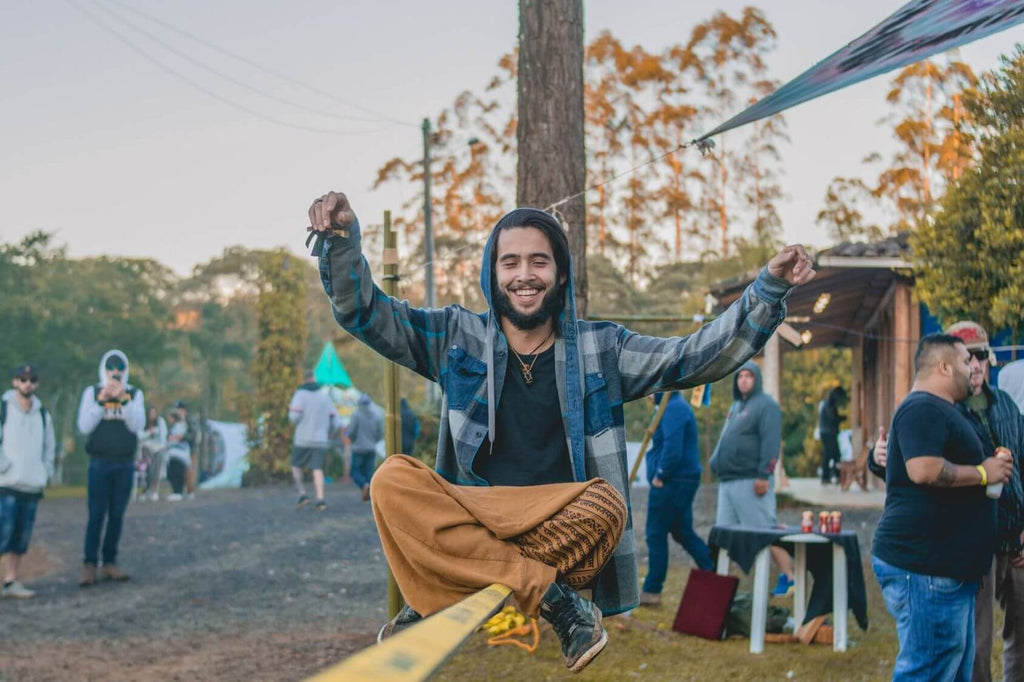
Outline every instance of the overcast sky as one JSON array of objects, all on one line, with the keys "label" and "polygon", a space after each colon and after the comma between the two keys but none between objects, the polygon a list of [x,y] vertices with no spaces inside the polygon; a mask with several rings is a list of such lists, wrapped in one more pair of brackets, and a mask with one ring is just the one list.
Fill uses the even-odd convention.
[{"label": "overcast sky", "polygon": [[[480,90],[496,72],[497,59],[514,46],[518,27],[515,1],[443,0],[439,2],[306,0],[199,1],[115,0],[335,96],[316,95],[270,77],[146,21],[110,0],[5,0],[0,3],[0,241],[14,241],[32,229],[54,230],[75,256],[102,254],[155,257],[182,273],[233,244],[300,249],[310,199],[330,189],[346,190],[364,221],[377,222],[383,208],[397,208],[417,190],[408,186],[370,192],[375,170],[391,156],[417,157],[421,152],[419,121],[440,111],[464,88]],[[892,151],[891,131],[876,122],[886,114],[887,75],[803,105],[786,113],[792,142],[783,147],[787,199],[781,207],[785,239],[824,246],[826,239],[813,223],[829,180],[836,175],[863,174],[862,158],[872,151]],[[778,47],[769,60],[770,76],[785,82],[865,31],[904,3],[881,0],[764,0],[758,3],[778,31]],[[652,52],[686,39],[692,26],[720,9],[734,14],[749,3],[726,0],[713,3],[673,0],[586,0],[586,40],[607,28],[626,45],[640,44]],[[961,48],[961,57],[977,71],[993,68],[1024,36],[1024,28],[1017,27]],[[210,74],[111,18],[113,10],[193,59],[303,108],[263,98]],[[84,9],[142,48],[141,54],[89,19]],[[153,64],[152,56],[194,82],[201,90]],[[268,120],[331,131],[317,133]]]}]

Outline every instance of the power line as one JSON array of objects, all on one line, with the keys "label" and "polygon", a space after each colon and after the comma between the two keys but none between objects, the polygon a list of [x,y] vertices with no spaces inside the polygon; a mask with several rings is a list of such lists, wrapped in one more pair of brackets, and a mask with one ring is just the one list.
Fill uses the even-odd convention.
[{"label": "power line", "polygon": [[382,119],[398,125],[402,125],[419,128],[418,124],[401,120],[344,99],[333,93],[303,82],[281,72],[256,62],[244,56],[231,51],[142,10],[131,6],[119,0],[110,1],[131,12],[170,31],[187,38],[212,50],[243,63],[262,72],[314,93],[328,98],[347,106],[373,116],[378,120]]},{"label": "power line", "polygon": [[162,70],[174,76],[194,88],[230,107],[240,110],[262,120],[282,126],[316,133],[342,135],[368,134],[382,131],[392,126],[393,124],[378,129],[361,131],[345,131],[320,128],[289,122],[263,113],[223,96],[192,79],[179,71],[165,64],[151,55],[131,40],[122,35],[113,27],[74,0],[64,0],[70,5],[82,13],[95,24],[129,47],[133,51]]},{"label": "power line", "polygon": [[105,12],[131,29],[151,40],[173,54],[199,68],[226,80],[235,85],[266,98],[300,110],[342,120],[358,121],[379,123],[386,119],[372,119],[357,117],[342,116],[334,113],[309,107],[265,91],[207,64],[183,51],[143,28],[137,24],[119,15],[101,2],[93,2]]}]

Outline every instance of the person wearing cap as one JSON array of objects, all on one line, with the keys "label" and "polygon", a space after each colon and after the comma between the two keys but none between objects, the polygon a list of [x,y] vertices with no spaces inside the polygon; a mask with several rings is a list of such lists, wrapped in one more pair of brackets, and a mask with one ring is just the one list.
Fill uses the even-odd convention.
[{"label": "person wearing cap", "polygon": [[[685,339],[642,336],[614,323],[577,319],[568,234],[553,214],[537,208],[516,208],[496,222],[483,249],[479,283],[488,309],[476,313],[457,305],[427,310],[385,295],[375,283],[361,248],[360,226],[345,194],[331,192],[314,201],[308,214],[322,281],[339,325],[376,352],[442,386],[435,468],[408,456],[392,455],[374,472],[370,499],[384,551],[407,605],[378,633],[381,640],[493,583],[507,584],[523,613],[549,621],[561,641],[564,663],[575,673],[585,668],[609,642],[602,617],[635,609],[639,598],[636,543],[629,512],[623,404],[656,392],[685,388],[721,378],[758,352],[785,316],[784,300],[793,287],[814,277],[812,262],[800,244],[782,249],[727,311]],[[581,595],[579,589],[593,589],[593,601]]]},{"label": "person wearing cap", "polygon": [[[995,363],[995,356],[990,347],[987,332],[975,322],[961,321],[948,327],[944,333],[963,342],[971,357],[970,396],[957,403],[957,408],[973,427],[986,453],[992,454],[997,446],[1007,447],[1014,455],[1013,472],[1005,483],[997,504],[997,535],[994,560],[986,578],[980,581],[975,601],[974,624],[974,658],[972,679],[985,682],[992,679],[990,662],[993,634],[993,600],[999,600],[1006,610],[1004,630],[1004,679],[1024,679],[1024,560],[1021,542],[1024,529],[1024,491],[1021,478],[1020,454],[1024,448],[1024,420],[1010,396],[988,383],[989,370]],[[879,437],[868,460],[869,467],[878,477],[886,478],[888,444],[885,429],[880,427]]]},{"label": "person wearing cap", "polygon": [[103,580],[124,581],[129,577],[116,564],[122,527],[133,484],[138,435],[145,428],[146,414],[143,392],[129,383],[129,364],[126,356],[121,350],[111,349],[103,355],[99,364],[99,382],[83,389],[77,420],[78,429],[87,439],[85,448],[90,457],[87,481],[88,516],[84,544],[83,573],[79,585],[85,588],[96,583],[100,554],[100,541],[102,536],[102,570],[100,576]]},{"label": "person wearing cap", "polygon": [[3,571],[3,584],[0,590],[0,598],[26,599],[35,596],[35,592],[25,587],[17,578],[22,558],[27,552],[34,524],[37,506],[48,480],[53,476],[56,446],[52,420],[36,395],[39,379],[37,368],[31,364],[20,364],[12,372],[12,388],[0,395],[0,555],[4,556]]},{"label": "person wearing cap", "polygon": [[1020,473],[1021,456],[1024,451],[1024,417],[1009,394],[989,384],[990,368],[996,365],[996,358],[985,329],[973,321],[960,321],[947,328],[946,333],[963,340],[972,357],[971,396],[961,405],[989,453],[1001,446],[1009,449],[1014,457],[1014,470],[1011,478],[1004,486],[998,501],[998,543],[994,561],[987,578],[982,581],[976,598],[975,611],[975,658],[972,681],[987,682],[991,680],[991,652],[994,634],[993,617],[995,600],[1004,606],[1004,680],[1024,680],[1024,558],[1022,540],[1024,529],[1024,491]]}]

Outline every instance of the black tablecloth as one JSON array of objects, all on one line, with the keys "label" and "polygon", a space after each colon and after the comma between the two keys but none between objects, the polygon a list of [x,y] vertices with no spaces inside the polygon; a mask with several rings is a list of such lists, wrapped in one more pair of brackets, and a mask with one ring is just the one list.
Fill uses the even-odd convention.
[{"label": "black tablecloth", "polygon": [[[725,550],[732,561],[736,562],[745,573],[749,573],[758,553],[769,545],[775,544],[783,547],[792,555],[795,550],[794,543],[780,541],[783,536],[802,533],[798,527],[779,528],[726,525],[712,527],[708,542],[713,552],[718,548]],[[806,543],[807,568],[813,578],[813,586],[807,608],[805,623],[818,616],[832,612],[832,544],[818,543]],[[834,534],[820,534],[832,543],[840,544],[845,550],[847,567],[848,605],[853,612],[860,628],[865,631],[868,625],[866,595],[859,545],[856,534],[850,530]]]}]

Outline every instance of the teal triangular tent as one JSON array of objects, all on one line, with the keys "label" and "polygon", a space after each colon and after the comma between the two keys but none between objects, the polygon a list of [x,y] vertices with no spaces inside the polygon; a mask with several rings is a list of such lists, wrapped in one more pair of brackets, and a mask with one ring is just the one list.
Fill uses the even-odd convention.
[{"label": "teal triangular tent", "polygon": [[314,371],[316,381],[321,384],[336,386],[347,388],[352,387],[352,382],[342,362],[338,356],[332,342],[326,342]]}]

